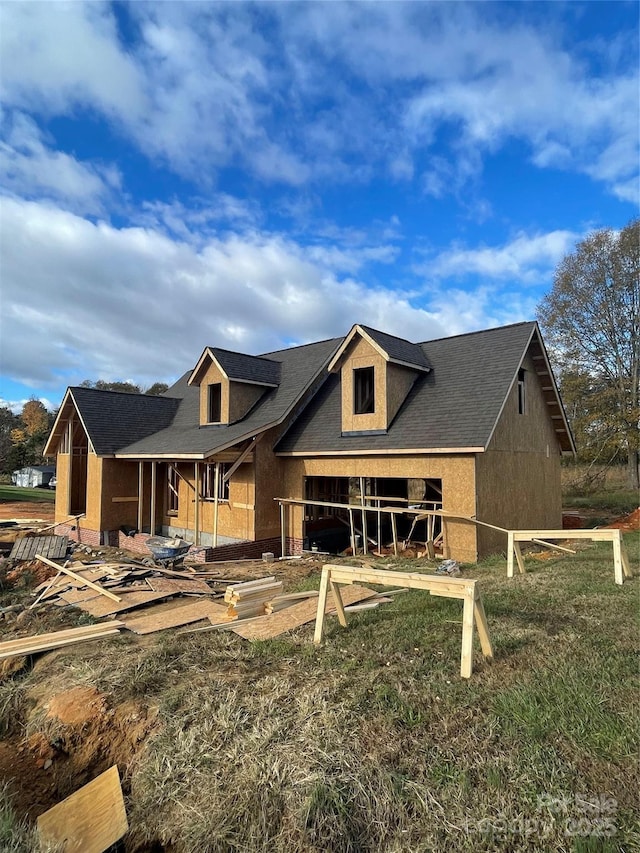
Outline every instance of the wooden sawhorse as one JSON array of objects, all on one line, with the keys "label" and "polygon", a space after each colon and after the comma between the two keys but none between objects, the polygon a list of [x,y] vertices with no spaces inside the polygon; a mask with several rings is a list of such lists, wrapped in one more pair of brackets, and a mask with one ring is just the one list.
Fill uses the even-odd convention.
[{"label": "wooden sawhorse", "polygon": [[459,599],[463,599],[463,619],[460,672],[463,678],[471,678],[473,663],[473,639],[474,625],[477,629],[484,657],[489,660],[493,660],[493,650],[490,638],[483,604],[477,580],[428,575],[415,572],[405,572],[349,567],[326,564],[323,568],[319,595],[314,638],[316,644],[321,643],[322,639],[328,588],[332,591],[340,624],[346,628],[347,622],[339,587],[340,584],[369,583],[390,586],[400,586],[428,591],[431,595]]},{"label": "wooden sawhorse", "polygon": [[566,530],[524,530],[508,531],[507,576],[511,578],[514,574],[514,553],[520,574],[525,574],[524,562],[519,542],[531,542],[559,550],[568,550],[542,540],[589,539],[595,541],[611,541],[613,548],[614,574],[616,584],[623,585],[624,577],[631,578],[632,573],[627,553],[623,542],[621,530],[617,529],[570,529]]}]

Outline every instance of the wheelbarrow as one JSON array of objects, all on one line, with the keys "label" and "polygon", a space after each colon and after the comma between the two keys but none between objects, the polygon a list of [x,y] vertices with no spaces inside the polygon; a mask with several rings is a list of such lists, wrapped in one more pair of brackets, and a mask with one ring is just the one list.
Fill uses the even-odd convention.
[{"label": "wheelbarrow", "polygon": [[181,565],[185,556],[191,547],[191,543],[185,541],[179,538],[151,537],[145,543],[152,555],[153,560],[143,560],[143,563],[159,565],[167,568]]}]

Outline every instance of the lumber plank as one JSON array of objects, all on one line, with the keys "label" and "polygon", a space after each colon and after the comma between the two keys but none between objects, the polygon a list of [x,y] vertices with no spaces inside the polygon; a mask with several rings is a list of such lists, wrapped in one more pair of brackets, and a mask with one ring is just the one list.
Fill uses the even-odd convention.
[{"label": "lumber plank", "polygon": [[125,628],[137,634],[143,635],[184,625],[204,619],[219,619],[226,614],[227,610],[223,605],[213,603],[209,600],[204,600],[178,606],[142,616],[125,617],[123,623]]},{"label": "lumber plank", "polygon": [[86,585],[116,602],[120,602],[120,598],[97,584],[77,574],[70,569],[55,563],[44,557],[36,553],[35,558],[77,580],[81,581]]},{"label": "lumber plank", "polygon": [[[296,604],[282,611],[268,616],[260,617],[258,621],[247,624],[237,623],[233,628],[234,633],[248,640],[261,639],[269,639],[301,626],[316,619],[319,603],[322,599],[322,592],[317,600],[313,599]],[[341,591],[343,604],[354,604],[358,602],[378,595],[375,591],[355,585]],[[325,607],[326,613],[335,612],[335,604],[331,596],[328,596]]]},{"label": "lumber plank", "polygon": [[115,621],[106,623],[64,630],[47,634],[34,635],[0,643],[0,659],[21,655],[32,654],[41,651],[45,651],[80,642],[93,639],[98,639],[111,634],[118,633],[122,623]]},{"label": "lumber plank", "polygon": [[102,853],[122,838],[129,829],[117,766],[115,765],[37,818],[37,828],[42,847],[49,845],[68,853]]}]

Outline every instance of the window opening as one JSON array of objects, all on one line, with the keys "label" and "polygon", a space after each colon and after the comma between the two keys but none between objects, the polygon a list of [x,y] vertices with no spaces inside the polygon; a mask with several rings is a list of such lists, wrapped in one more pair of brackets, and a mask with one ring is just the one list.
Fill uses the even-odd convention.
[{"label": "window opening", "polygon": [[375,386],[374,377],[374,367],[366,367],[364,368],[357,368],[353,370],[354,396],[354,414],[370,414],[375,412],[375,403],[374,390]]},{"label": "window opening", "polygon": [[208,423],[219,423],[221,420],[221,383],[216,383],[208,385]]}]

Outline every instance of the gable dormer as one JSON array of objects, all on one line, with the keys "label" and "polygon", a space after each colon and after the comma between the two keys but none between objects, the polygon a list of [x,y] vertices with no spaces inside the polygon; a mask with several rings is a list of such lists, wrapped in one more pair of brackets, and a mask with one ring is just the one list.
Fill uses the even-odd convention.
[{"label": "gable dormer", "polygon": [[198,385],[200,390],[199,422],[200,426],[235,423],[244,417],[267,390],[278,387],[280,380],[280,363],[270,359],[253,356],[221,349],[208,347],[202,354],[188,381],[189,385]]},{"label": "gable dormer", "polygon": [[431,370],[426,356],[419,345],[378,331],[365,326],[355,325],[345,338],[329,365],[328,371],[341,374],[342,433],[386,432],[418,376]]}]

